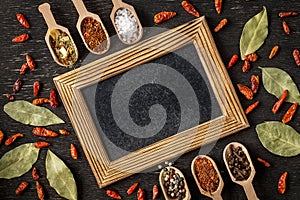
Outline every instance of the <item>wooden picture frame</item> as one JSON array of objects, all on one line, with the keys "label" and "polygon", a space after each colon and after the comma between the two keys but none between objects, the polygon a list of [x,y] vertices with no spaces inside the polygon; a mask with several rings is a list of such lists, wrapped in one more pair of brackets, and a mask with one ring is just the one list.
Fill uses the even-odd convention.
[{"label": "wooden picture frame", "polygon": [[[233,86],[216,47],[208,26],[204,17],[201,17],[178,27],[157,35],[125,49],[107,56],[74,70],[54,78],[54,82],[56,86],[69,117],[100,188],[104,187],[108,185],[131,175],[137,173],[198,148],[203,145],[237,132],[250,126],[241,106]],[[182,47],[188,44],[193,44],[196,50],[203,67],[220,108],[222,115],[214,119],[145,147],[129,154],[116,160],[111,161],[106,151],[103,147],[103,142],[100,138],[81,91],[84,88],[102,81],[157,58]],[[177,151],[169,151],[171,145]]]}]

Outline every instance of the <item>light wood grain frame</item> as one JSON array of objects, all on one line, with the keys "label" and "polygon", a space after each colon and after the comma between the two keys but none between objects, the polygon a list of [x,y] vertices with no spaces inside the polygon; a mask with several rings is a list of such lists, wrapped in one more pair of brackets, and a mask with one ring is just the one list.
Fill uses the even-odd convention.
[{"label": "light wood grain frame", "polygon": [[[247,119],[241,106],[233,86],[219,54],[208,26],[204,17],[201,17],[178,27],[157,35],[151,38],[95,61],[91,63],[54,78],[54,81],[69,117],[100,188],[104,187],[112,183],[166,161],[198,148],[203,145],[219,139],[239,131],[249,126]],[[111,162],[104,147],[81,91],[84,88],[92,85],[160,57],[187,45],[192,43],[196,49],[203,67],[220,108],[222,115],[209,121],[138,150]],[[169,148],[176,149],[176,151],[170,151]]]}]

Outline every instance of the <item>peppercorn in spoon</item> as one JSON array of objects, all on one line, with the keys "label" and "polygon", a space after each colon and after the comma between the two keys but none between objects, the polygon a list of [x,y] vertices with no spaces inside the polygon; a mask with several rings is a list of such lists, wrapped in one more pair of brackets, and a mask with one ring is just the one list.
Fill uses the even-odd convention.
[{"label": "peppercorn in spoon", "polygon": [[174,167],[170,166],[162,169],[159,176],[159,180],[161,188],[162,188],[163,194],[166,200],[189,200],[191,199],[191,195],[186,181],[184,176],[180,170]]},{"label": "peppercorn in spoon", "polygon": [[105,28],[99,16],[90,12],[88,12],[82,0],[72,0],[72,1],[76,8],[79,15],[79,16],[76,27],[87,49],[91,52],[95,54],[102,54],[108,51],[108,50],[110,46],[110,39],[106,29]]},{"label": "peppercorn in spoon", "polygon": [[256,194],[252,184],[252,181],[256,172],[253,165],[249,154],[246,148],[241,144],[237,142],[233,142],[228,144],[225,148],[223,152],[223,158],[227,169],[233,182],[234,182],[242,186],[243,186],[245,192],[248,199],[249,200],[259,200]]},{"label": "peppercorn in spoon", "polygon": [[65,67],[72,66],[77,61],[78,57],[78,51],[68,29],[62,26],[57,24],[52,13],[50,9],[50,5],[47,3],[46,3],[39,5],[38,10],[41,12],[48,27],[48,29],[45,37],[45,41],[55,62],[60,65]]},{"label": "peppercorn in spoon", "polygon": [[191,170],[194,178],[199,189],[201,193],[202,194],[207,196],[215,200],[221,200],[223,199],[221,195],[222,190],[224,185],[221,175],[215,163],[209,156],[203,155],[197,155],[193,160],[191,166]]},{"label": "peppercorn in spoon", "polygon": [[142,26],[136,13],[134,7],[119,0],[112,0],[114,6],[111,13],[110,17],[118,36],[120,40],[124,43],[129,45],[138,42],[142,37],[143,32],[142,27]]}]

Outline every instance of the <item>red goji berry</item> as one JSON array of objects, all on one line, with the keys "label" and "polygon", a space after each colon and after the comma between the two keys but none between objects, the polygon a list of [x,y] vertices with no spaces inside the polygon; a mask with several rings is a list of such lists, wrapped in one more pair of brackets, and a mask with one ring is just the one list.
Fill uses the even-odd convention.
[{"label": "red goji berry", "polygon": [[19,13],[20,14],[16,14],[16,17],[17,19],[23,27],[28,28],[30,28],[30,26],[28,22],[24,16],[23,14]]},{"label": "red goji berry", "polygon": [[20,71],[20,75],[24,75],[29,67],[28,67],[27,63],[25,63],[21,66]]},{"label": "red goji berry", "polygon": [[50,106],[54,108],[58,107],[59,104],[57,99],[57,95],[55,89],[52,89],[50,92],[50,99],[49,97],[50,101]]},{"label": "red goji berry", "polygon": [[33,91],[34,97],[38,96],[39,92],[41,88],[41,85],[39,81],[35,81],[37,82],[34,82],[33,87]]},{"label": "red goji berry", "polygon": [[34,70],[36,66],[36,65],[32,57],[28,54],[27,53],[26,58],[27,64],[30,70]]},{"label": "red goji berry", "polygon": [[121,196],[116,192],[112,190],[106,190],[106,195],[109,197],[116,199],[121,199]]},{"label": "red goji berry", "polygon": [[40,142],[35,142],[34,145],[35,147],[40,149],[46,147],[50,146],[51,144],[49,142],[39,141]]},{"label": "red goji berry", "polygon": [[29,184],[29,183],[25,181],[23,182],[19,185],[15,191],[16,195],[19,195],[23,193],[28,186]]},{"label": "red goji berry", "polygon": [[23,34],[18,36],[17,36],[11,40],[13,41],[11,42],[19,43],[24,42],[29,39],[29,35],[26,33]]},{"label": "red goji berry", "polygon": [[71,156],[73,159],[77,159],[78,157],[78,153],[76,148],[74,144],[71,144],[70,147],[70,152]]},{"label": "red goji berry", "polygon": [[130,195],[134,192],[138,185],[138,183],[137,182],[133,184],[128,188],[127,193],[129,195]]},{"label": "red goji berry", "polygon": [[215,8],[218,14],[220,14],[222,9],[222,0],[215,0]]},{"label": "red goji berry", "polygon": [[287,174],[289,173],[285,172],[280,176],[280,177],[278,181],[278,191],[280,194],[284,194],[286,189],[286,184]]}]

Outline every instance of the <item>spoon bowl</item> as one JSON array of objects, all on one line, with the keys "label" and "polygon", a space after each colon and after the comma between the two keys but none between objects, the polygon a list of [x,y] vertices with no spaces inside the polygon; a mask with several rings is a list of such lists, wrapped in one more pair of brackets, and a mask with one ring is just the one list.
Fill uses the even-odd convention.
[{"label": "spoon bowl", "polygon": [[[193,160],[191,164],[191,170],[194,178],[199,189],[201,193],[202,194],[211,198],[215,200],[222,200],[221,194],[222,192],[223,186],[224,188],[224,183],[220,173],[218,169],[216,164],[213,159],[212,160],[209,156],[203,155],[197,155]],[[198,179],[197,175],[195,171],[195,165],[198,158],[206,158],[211,161],[212,164],[218,175],[219,179],[219,184],[217,189],[215,190],[217,191],[211,192],[207,191],[202,188]]]}]

